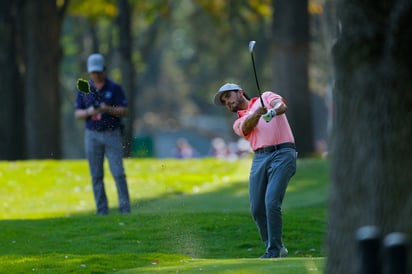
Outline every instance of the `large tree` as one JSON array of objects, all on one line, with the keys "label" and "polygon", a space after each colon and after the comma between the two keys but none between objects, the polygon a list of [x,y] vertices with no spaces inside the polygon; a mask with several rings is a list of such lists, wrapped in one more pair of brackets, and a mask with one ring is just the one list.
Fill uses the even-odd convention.
[{"label": "large tree", "polygon": [[36,158],[40,159],[61,157],[60,123],[59,68],[61,55],[60,40],[61,27],[67,1],[58,2],[60,1],[40,0],[42,1],[25,1],[21,15],[24,20],[24,35],[23,40],[25,59],[24,57],[25,69],[24,75],[25,93],[25,118],[26,140],[27,158]]},{"label": "large tree", "polygon": [[125,155],[130,157],[132,146],[132,142],[134,133],[133,130],[133,126],[135,114],[135,107],[134,103],[135,99],[135,74],[132,56],[132,51],[133,41],[131,33],[131,7],[128,2],[128,0],[118,0],[117,5],[119,10],[117,20],[119,31],[119,43],[120,65],[122,76],[121,83],[129,103],[129,112],[128,116],[125,120],[124,141]]},{"label": "large tree", "polygon": [[311,99],[309,89],[308,61],[309,47],[309,25],[308,0],[274,1],[273,2],[273,24],[272,33],[273,37],[272,41],[273,79],[273,85],[276,91],[286,98],[289,107],[288,116],[293,130],[295,134],[298,151],[303,156],[307,156],[314,151],[314,139],[312,130],[312,118]]},{"label": "large tree", "polygon": [[0,35],[2,38],[0,43],[0,75],[2,100],[0,100],[0,116],[2,120],[2,125],[0,128],[0,160],[9,160],[22,159],[24,156],[24,126],[23,88],[21,84],[21,78],[19,72],[18,60],[21,60],[19,50],[21,45],[17,42],[22,38],[18,34],[19,25],[18,21],[19,1],[7,0],[0,3]]},{"label": "large tree", "polygon": [[[355,238],[356,230],[365,225],[376,225],[382,230],[382,237],[394,231],[412,234],[411,214],[412,210],[412,184],[412,147],[410,143],[412,139],[412,52],[412,2],[408,0],[384,0],[372,1],[356,0],[346,1],[340,0],[338,8],[340,34],[333,50],[336,86],[334,92],[334,114],[332,144],[332,177],[327,238],[327,258],[326,273],[336,274],[358,273],[360,262],[359,252]],[[408,272],[412,272],[411,264]]]}]

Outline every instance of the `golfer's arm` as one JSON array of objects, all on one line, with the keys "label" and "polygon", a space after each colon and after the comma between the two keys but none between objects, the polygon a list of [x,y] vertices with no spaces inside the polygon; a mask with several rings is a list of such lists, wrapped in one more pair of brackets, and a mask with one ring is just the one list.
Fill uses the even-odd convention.
[{"label": "golfer's arm", "polygon": [[[245,136],[249,135],[250,133],[257,124],[261,116],[262,115],[266,113],[267,109],[265,108],[259,108],[256,112],[246,118],[242,125],[242,130]],[[287,111],[287,107],[285,103],[284,103],[282,99],[279,99],[271,101],[270,105],[272,106],[276,113],[276,115],[280,115],[285,113]]]},{"label": "golfer's arm", "polygon": [[264,108],[260,108],[255,112],[247,117],[243,123],[242,126],[242,130],[245,136],[249,135],[253,129],[257,124],[262,114],[266,113],[266,109]]},{"label": "golfer's arm", "polygon": [[280,115],[285,113],[287,110],[287,106],[282,99],[278,99],[270,102],[271,107],[272,106],[276,113],[276,115]]}]

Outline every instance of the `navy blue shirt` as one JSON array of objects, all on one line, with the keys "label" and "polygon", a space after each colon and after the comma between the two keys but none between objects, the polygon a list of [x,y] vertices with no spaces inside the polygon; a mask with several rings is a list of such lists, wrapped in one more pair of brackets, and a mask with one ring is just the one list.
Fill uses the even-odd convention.
[{"label": "navy blue shirt", "polygon": [[[105,84],[100,90],[96,90],[93,86],[91,81],[89,81],[90,86],[92,91],[87,94],[82,92],[78,92],[75,103],[74,105],[75,109],[86,109],[93,105],[96,109],[103,101],[107,106],[116,107],[120,106],[127,107],[127,101],[120,85],[119,85],[107,78],[106,79]],[[87,118],[85,124],[85,128],[90,130],[99,131],[113,130],[117,129],[121,127],[121,118],[112,115],[107,113],[103,113],[101,114],[97,114]]]}]

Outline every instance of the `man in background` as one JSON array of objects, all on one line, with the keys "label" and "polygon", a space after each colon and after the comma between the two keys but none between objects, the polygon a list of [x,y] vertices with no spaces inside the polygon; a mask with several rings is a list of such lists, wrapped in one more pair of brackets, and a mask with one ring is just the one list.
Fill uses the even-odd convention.
[{"label": "man in background", "polygon": [[121,118],[128,114],[127,101],[123,92],[121,86],[106,77],[104,61],[104,57],[100,54],[93,54],[88,57],[87,64],[87,69],[90,76],[89,84],[92,92],[88,93],[78,92],[75,103],[75,119],[85,120],[85,151],[89,166],[92,182],[93,191],[98,215],[106,215],[109,213],[108,202],[104,184],[104,158],[107,157],[111,173],[116,183],[120,213],[130,213],[130,202],[128,189],[123,162],[122,133],[121,134],[122,124]]}]

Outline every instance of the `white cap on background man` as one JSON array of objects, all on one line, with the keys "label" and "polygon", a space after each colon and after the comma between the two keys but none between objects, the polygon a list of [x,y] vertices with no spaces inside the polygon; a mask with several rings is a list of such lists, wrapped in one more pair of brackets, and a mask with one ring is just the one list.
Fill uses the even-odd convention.
[{"label": "white cap on background man", "polygon": [[88,57],[87,64],[87,69],[89,73],[96,72],[103,72],[104,70],[104,58],[101,54],[95,53],[96,54],[92,54]]}]

